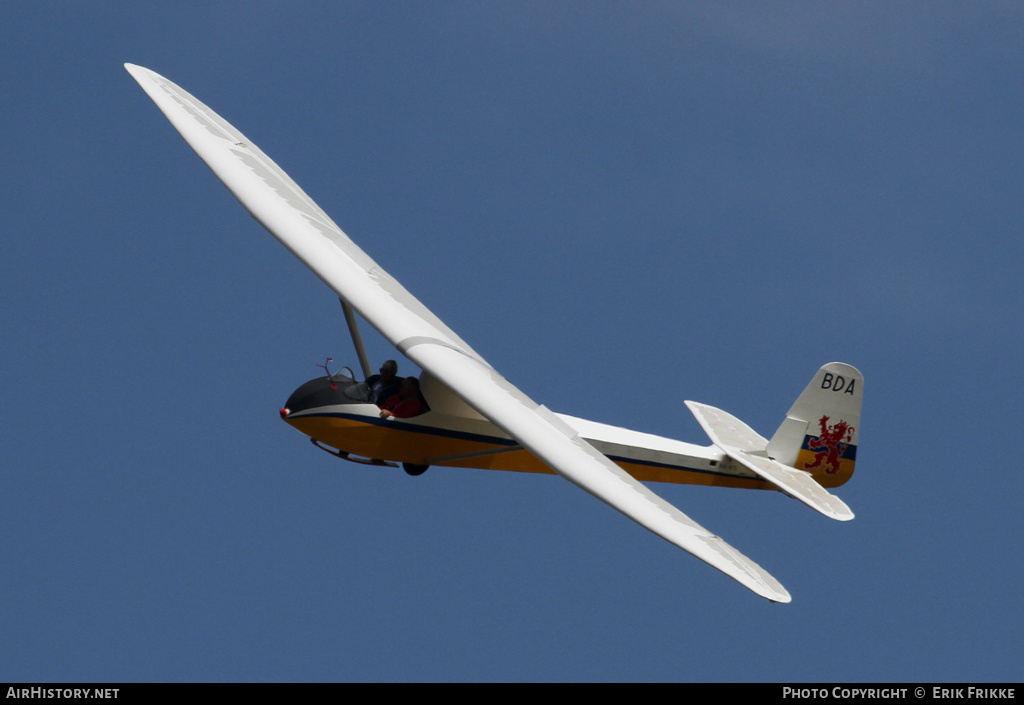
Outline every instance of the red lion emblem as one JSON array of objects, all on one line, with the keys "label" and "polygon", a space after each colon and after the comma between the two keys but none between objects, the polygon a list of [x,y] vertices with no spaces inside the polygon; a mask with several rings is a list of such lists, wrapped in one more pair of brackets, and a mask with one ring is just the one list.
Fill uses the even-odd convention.
[{"label": "red lion emblem", "polygon": [[[845,421],[840,421],[832,426],[828,426],[829,417],[825,415],[819,421],[821,435],[817,438],[811,438],[808,442],[808,448],[816,452],[814,462],[804,463],[804,469],[813,469],[821,466],[824,461],[826,465],[825,472],[829,474],[836,474],[840,468],[840,457],[847,447],[848,443],[852,438],[854,429]],[[842,442],[845,437],[846,442]]]}]

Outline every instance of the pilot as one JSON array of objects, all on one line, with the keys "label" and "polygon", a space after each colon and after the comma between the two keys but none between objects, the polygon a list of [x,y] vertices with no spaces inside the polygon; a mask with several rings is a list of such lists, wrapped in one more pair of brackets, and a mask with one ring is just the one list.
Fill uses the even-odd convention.
[{"label": "pilot", "polygon": [[423,413],[426,409],[421,399],[419,379],[415,377],[407,377],[402,380],[399,393],[388,398],[381,407],[380,418],[409,418]]},{"label": "pilot", "polygon": [[397,363],[393,360],[386,360],[380,368],[380,374],[372,375],[365,380],[369,390],[369,401],[375,403],[380,407],[392,396],[399,393],[403,378],[397,377]]}]

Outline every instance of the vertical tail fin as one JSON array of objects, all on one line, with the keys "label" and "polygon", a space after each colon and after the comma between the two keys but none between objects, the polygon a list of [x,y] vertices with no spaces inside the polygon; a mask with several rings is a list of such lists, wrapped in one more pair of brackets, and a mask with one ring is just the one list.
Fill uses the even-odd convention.
[{"label": "vertical tail fin", "polygon": [[822,366],[788,412],[785,419],[769,442],[767,448],[768,456],[784,465],[811,473],[817,482],[825,487],[835,487],[843,484],[852,476],[855,464],[863,389],[863,377],[857,369],[844,363],[833,362]]}]

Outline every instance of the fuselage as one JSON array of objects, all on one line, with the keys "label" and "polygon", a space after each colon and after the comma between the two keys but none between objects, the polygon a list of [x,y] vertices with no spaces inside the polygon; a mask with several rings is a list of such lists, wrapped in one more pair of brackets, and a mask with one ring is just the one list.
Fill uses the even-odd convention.
[{"label": "fuselage", "polygon": [[[442,466],[539,473],[553,473],[550,468],[493,423],[474,414],[450,413],[451,405],[444,409],[434,408],[414,418],[398,419],[380,419],[377,405],[359,400],[359,393],[345,394],[355,385],[350,378],[324,377],[305,383],[289,399],[281,415],[289,424],[315,440],[349,454],[416,465]],[[557,413],[558,418],[572,428],[585,440],[638,480],[646,481],[762,489],[775,489],[773,485],[761,479],[713,446],[701,446]]]}]

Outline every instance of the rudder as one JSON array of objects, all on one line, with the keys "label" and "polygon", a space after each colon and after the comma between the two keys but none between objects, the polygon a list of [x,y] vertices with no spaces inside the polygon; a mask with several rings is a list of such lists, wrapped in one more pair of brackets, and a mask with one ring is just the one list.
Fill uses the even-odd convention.
[{"label": "rudder", "polygon": [[832,362],[821,367],[787,413],[785,419],[769,442],[766,451],[771,458],[784,465],[811,473],[817,482],[825,487],[835,487],[843,484],[852,476],[855,465],[864,378],[857,369],[844,363]]}]

